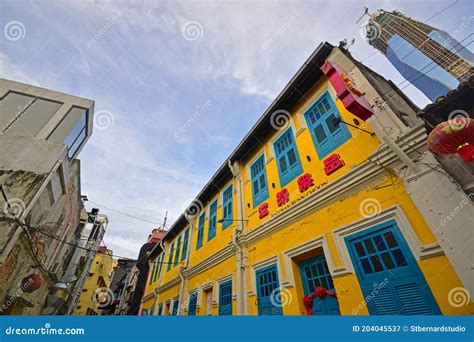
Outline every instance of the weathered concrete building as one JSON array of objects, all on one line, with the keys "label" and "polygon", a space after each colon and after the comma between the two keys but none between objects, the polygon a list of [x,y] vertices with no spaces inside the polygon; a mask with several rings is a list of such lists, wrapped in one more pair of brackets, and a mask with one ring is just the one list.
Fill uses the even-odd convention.
[{"label": "weathered concrete building", "polygon": [[[80,164],[78,160],[68,160],[66,146],[55,142],[41,141],[24,137],[8,137],[0,134],[0,161],[0,180],[9,203],[2,197],[0,201],[1,212],[0,229],[0,296],[3,314],[39,314],[50,288],[61,276],[67,267],[73,248],[70,244],[75,244],[75,231],[80,222],[79,215],[82,205],[80,198]],[[24,291],[17,292],[23,285],[23,280],[33,273],[41,284],[38,289],[29,288]],[[14,163],[6,163],[12,157]]]},{"label": "weathered concrete building", "polygon": [[0,184],[2,188],[0,199],[0,313],[5,314],[39,314],[42,310],[47,296],[53,284],[61,278],[68,266],[76,241],[77,230],[80,229],[80,213],[83,207],[81,199],[80,164],[79,160],[75,159],[92,133],[93,101],[21,83],[0,79]]}]

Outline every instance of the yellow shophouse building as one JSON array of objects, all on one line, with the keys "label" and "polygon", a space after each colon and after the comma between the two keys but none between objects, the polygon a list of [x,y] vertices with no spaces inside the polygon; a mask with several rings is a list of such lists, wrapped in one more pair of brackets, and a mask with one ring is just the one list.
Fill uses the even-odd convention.
[{"label": "yellow shophouse building", "polygon": [[78,302],[74,315],[101,315],[101,306],[105,303],[110,302],[112,293],[109,289],[111,281],[114,264],[111,250],[106,249],[105,247],[101,246],[95,256],[88,272],[85,282],[78,300]]},{"label": "yellow shophouse building", "polygon": [[469,230],[472,207],[471,202],[463,208],[470,213],[455,215],[447,226],[442,223],[455,206],[466,199],[466,194],[441,171],[434,156],[426,149],[426,130],[416,115],[418,109],[394,84],[355,60],[346,50],[323,43],[317,48],[201,191],[187,211],[181,215],[149,256],[150,270],[141,310],[156,315],[290,315],[469,314],[474,310],[471,302],[458,305],[455,294],[472,292],[472,282],[465,244],[472,236]]}]

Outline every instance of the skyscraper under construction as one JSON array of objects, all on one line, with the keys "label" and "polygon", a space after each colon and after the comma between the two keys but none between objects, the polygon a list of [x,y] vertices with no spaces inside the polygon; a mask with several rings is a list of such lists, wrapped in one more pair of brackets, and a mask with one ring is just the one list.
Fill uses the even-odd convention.
[{"label": "skyscraper under construction", "polygon": [[372,14],[366,27],[366,37],[370,44],[383,53],[401,74],[433,101],[438,97],[457,87],[461,81],[468,80],[473,73],[474,57],[471,51],[462,44],[464,40],[458,41],[446,32],[409,17],[396,10],[391,12],[380,10]]}]

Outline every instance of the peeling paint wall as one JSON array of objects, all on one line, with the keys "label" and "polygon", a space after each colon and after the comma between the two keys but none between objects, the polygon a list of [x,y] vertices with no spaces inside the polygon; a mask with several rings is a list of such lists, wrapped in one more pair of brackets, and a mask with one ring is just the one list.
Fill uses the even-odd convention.
[{"label": "peeling paint wall", "polygon": [[[82,208],[80,197],[80,164],[78,160],[67,160],[65,145],[31,138],[4,136],[0,135],[0,145],[8,150],[8,155],[0,152],[0,182],[4,188],[13,212],[9,211],[7,204],[2,197],[0,203],[0,313],[7,314],[35,315],[40,313],[53,282],[63,275],[73,247],[60,241],[75,242],[74,233],[80,222],[80,212]],[[32,273],[40,274],[42,282],[40,288],[30,293],[20,290],[23,278]],[[32,251],[36,251],[37,255],[52,275],[52,280],[40,266]],[[23,229],[17,224],[17,220],[24,222],[24,226],[29,230],[31,239],[27,238]]]}]

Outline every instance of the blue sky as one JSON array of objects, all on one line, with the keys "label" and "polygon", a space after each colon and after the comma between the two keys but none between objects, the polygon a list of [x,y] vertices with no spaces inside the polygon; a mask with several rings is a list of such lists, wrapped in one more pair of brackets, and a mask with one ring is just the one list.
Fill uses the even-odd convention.
[{"label": "blue sky", "polygon": [[[0,40],[0,77],[33,84],[95,100],[96,119],[94,133],[80,156],[82,163],[82,192],[95,202],[152,222],[162,222],[165,212],[169,212],[168,226],[188,205],[296,71],[322,40],[336,45],[343,38],[355,38],[355,43],[350,49],[354,56],[397,84],[403,82],[402,78],[383,56],[366,43],[360,33],[360,25],[355,23],[367,5],[372,12],[380,8],[388,10],[398,9],[413,17],[427,22],[448,32],[460,41],[473,32],[474,12],[469,0],[427,1],[212,1],[136,1],[132,2],[97,0],[50,1],[0,0],[0,28],[18,20],[23,26],[20,40],[5,40],[5,31]],[[105,209],[110,221],[104,242],[119,255],[135,258],[154,224],[136,220]],[[403,89],[421,108],[430,102],[413,87]]]}]

